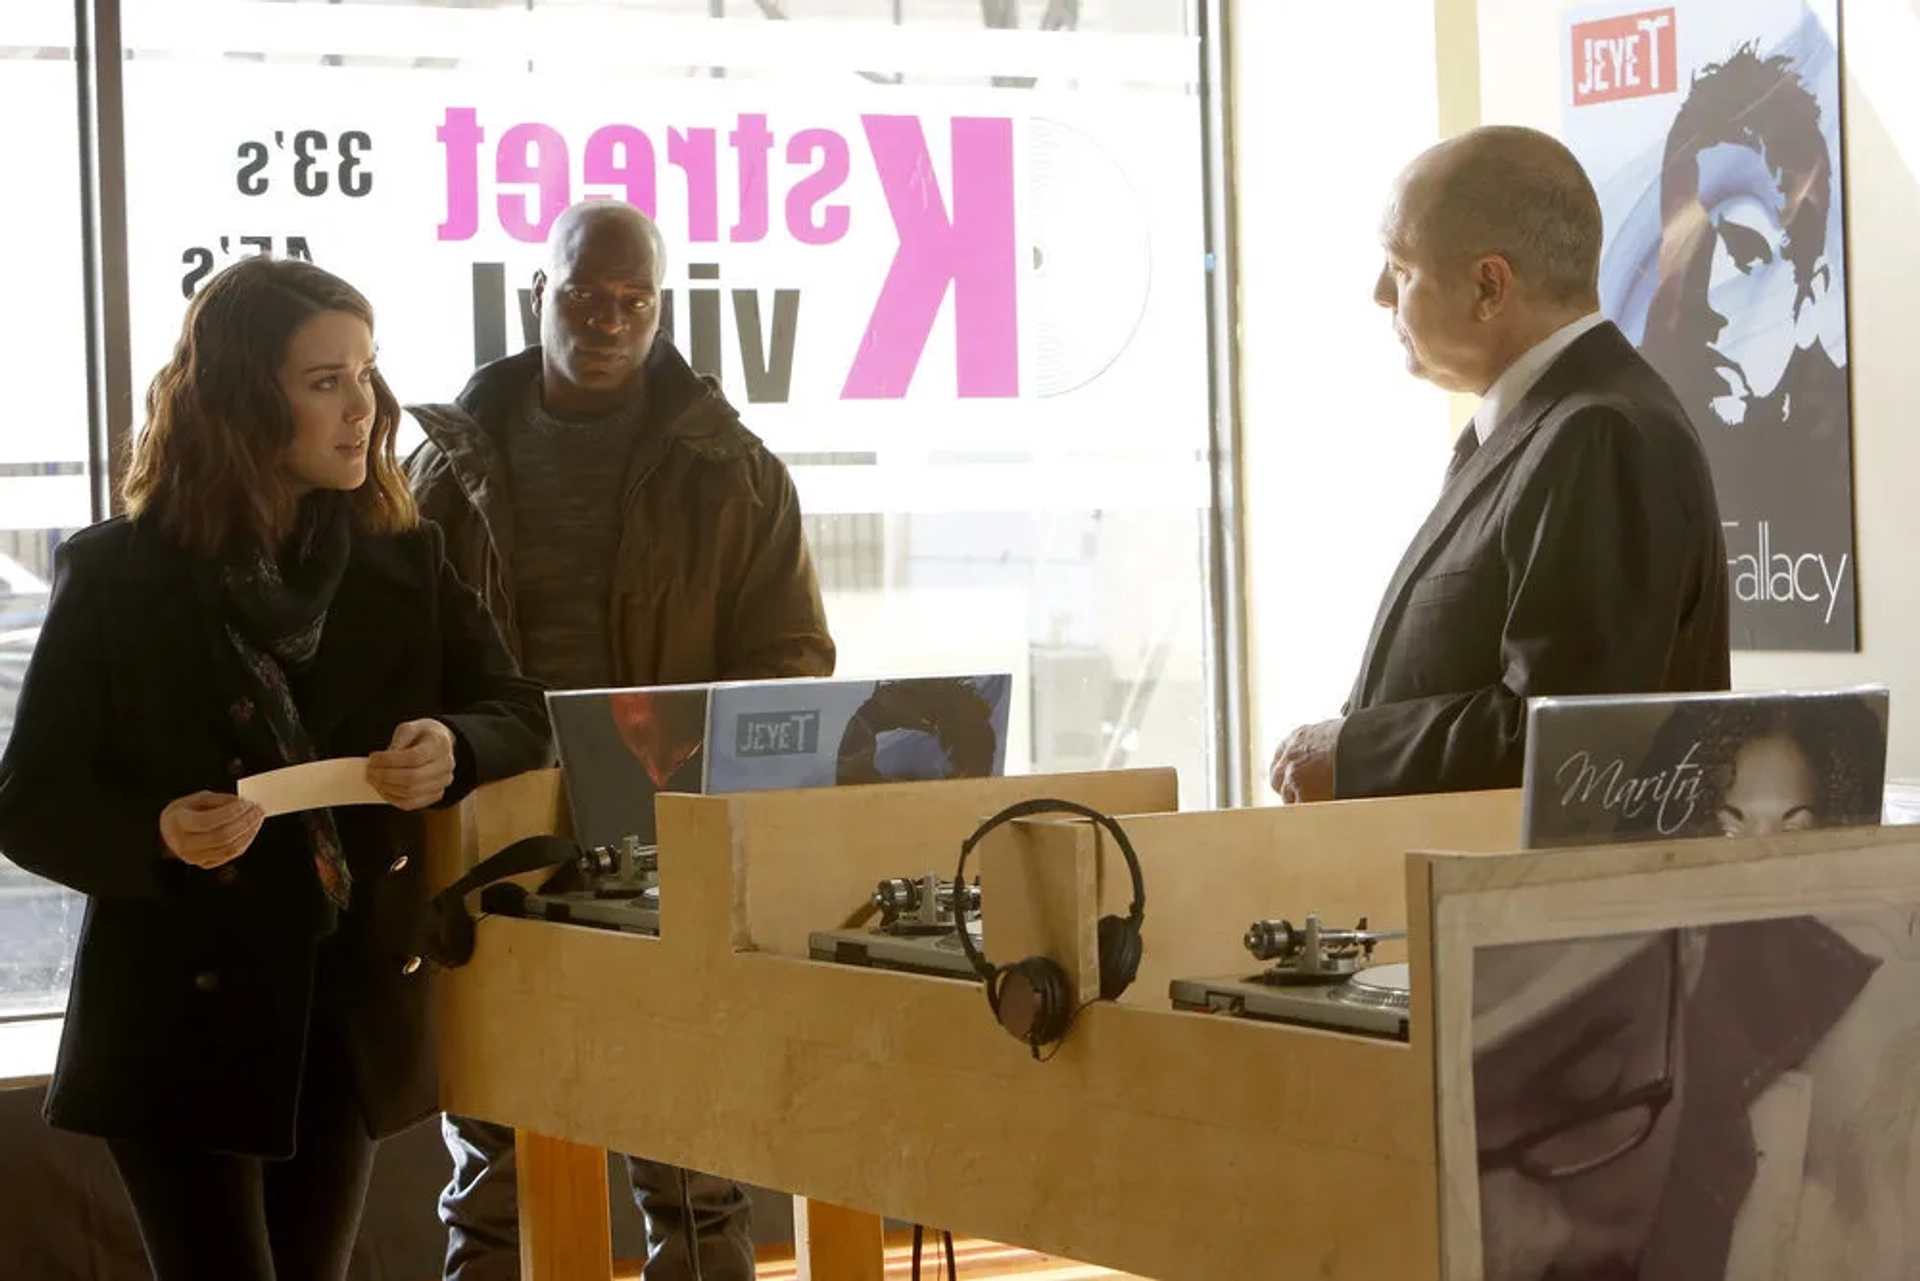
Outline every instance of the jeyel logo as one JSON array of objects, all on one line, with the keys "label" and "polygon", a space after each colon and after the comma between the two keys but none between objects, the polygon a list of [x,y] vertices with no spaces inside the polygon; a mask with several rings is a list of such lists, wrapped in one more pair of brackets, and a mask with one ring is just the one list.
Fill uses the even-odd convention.
[{"label": "jeyel logo", "polygon": [[1677,90],[1677,55],[1675,41],[1675,9],[1667,8],[1585,22],[1572,27],[1573,106],[1582,106],[1671,93]]},{"label": "jeyel logo", "polygon": [[745,714],[739,721],[735,755],[742,758],[805,755],[816,753],[818,747],[820,714],[816,711]]}]

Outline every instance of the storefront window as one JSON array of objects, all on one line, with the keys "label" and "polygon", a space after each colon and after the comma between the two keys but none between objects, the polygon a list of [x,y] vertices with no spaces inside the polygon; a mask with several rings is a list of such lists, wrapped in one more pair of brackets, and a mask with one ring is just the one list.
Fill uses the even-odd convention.
[{"label": "storefront window", "polygon": [[187,298],[212,271],[246,253],[300,254],[349,278],[375,302],[383,368],[404,402],[451,400],[476,364],[520,349],[531,337],[525,290],[551,219],[574,199],[617,195],[654,212],[668,242],[673,335],[695,366],[718,377],[747,422],[791,466],[806,511],[846,676],[1009,669],[1017,680],[1009,769],[1046,771],[1171,764],[1189,806],[1213,797],[1205,608],[1208,406],[1198,43],[1191,0],[1024,3],[996,0],[684,0],[680,3],[260,4],[208,8],[193,0],[124,0],[133,366],[138,387],[165,358]]},{"label": "storefront window", "polygon": [[[0,746],[11,734],[15,702],[47,605],[53,550],[63,537],[90,522],[88,427],[82,255],[72,5],[61,0],[10,0],[0,8],[0,119],[35,124],[8,132],[8,277],[13,303],[0,314],[0,347],[8,356],[13,403],[0,421]],[[80,918],[79,897],[32,878],[5,860],[0,849],[0,1020],[55,1012],[62,1004]]]},{"label": "storefront window", "polygon": [[[1266,784],[1266,765],[1279,741],[1295,727],[1337,716],[1351,687],[1383,592],[1405,547],[1436,498],[1451,446],[1446,396],[1408,373],[1389,313],[1372,301],[1383,258],[1377,232],[1396,174],[1440,136],[1431,8],[1397,0],[1350,0],[1312,7],[1255,1],[1236,6],[1232,38],[1235,83],[1238,331],[1244,471],[1246,567],[1256,800],[1278,802]],[[1275,72],[1270,51],[1311,45],[1313,57],[1288,57]]]}]

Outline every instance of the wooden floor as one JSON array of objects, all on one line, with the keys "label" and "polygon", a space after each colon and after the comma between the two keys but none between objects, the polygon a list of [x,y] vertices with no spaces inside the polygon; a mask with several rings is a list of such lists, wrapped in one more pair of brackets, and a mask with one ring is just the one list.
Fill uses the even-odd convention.
[{"label": "wooden floor", "polygon": [[[1109,1269],[1060,1260],[1022,1249],[975,1240],[956,1239],[955,1258],[960,1281],[999,1279],[1006,1281],[1144,1281]],[[907,1281],[911,1276],[911,1232],[890,1233],[887,1240],[885,1281]],[[756,1281],[799,1281],[790,1247],[763,1250],[756,1271]],[[920,1281],[952,1281],[946,1269],[944,1249],[938,1234],[928,1233],[923,1244]],[[635,1281],[639,1276],[638,1260],[615,1267],[616,1281]]]}]

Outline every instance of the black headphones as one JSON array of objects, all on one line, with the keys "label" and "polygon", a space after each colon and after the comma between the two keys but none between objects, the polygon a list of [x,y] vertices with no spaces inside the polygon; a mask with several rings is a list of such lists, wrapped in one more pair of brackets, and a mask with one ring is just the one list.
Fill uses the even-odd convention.
[{"label": "black headphones", "polygon": [[[1075,1005],[1073,988],[1064,967],[1048,956],[1032,956],[1007,966],[994,966],[971,940],[971,932],[963,927],[956,930],[963,951],[986,985],[986,997],[997,1019],[1008,1032],[1031,1047],[1037,1059],[1040,1046],[1063,1040],[1080,1008]],[[1134,896],[1127,915],[1100,917],[1097,935],[1101,1000],[1116,1000],[1135,979],[1143,952],[1141,932],[1145,900],[1141,866],[1127,835],[1114,819],[1089,807],[1067,800],[1039,798],[1015,803],[986,820],[962,843],[955,881],[956,903],[964,889],[964,870],[969,852],[990,832],[1009,821],[1045,813],[1071,813],[1099,823],[1113,838],[1127,862]]]}]

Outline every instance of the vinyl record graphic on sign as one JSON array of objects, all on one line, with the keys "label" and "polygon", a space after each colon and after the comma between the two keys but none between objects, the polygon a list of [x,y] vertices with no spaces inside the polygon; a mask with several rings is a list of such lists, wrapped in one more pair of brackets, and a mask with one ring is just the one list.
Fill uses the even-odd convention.
[{"label": "vinyl record graphic on sign", "polygon": [[1152,281],[1152,241],[1142,198],[1120,165],[1102,145],[1078,129],[1049,119],[1033,119],[1026,133],[1026,192],[1021,215],[1029,250],[1026,288],[1036,392],[1042,397],[1066,394],[1092,383],[1117,361],[1136,336],[1147,307]]}]

